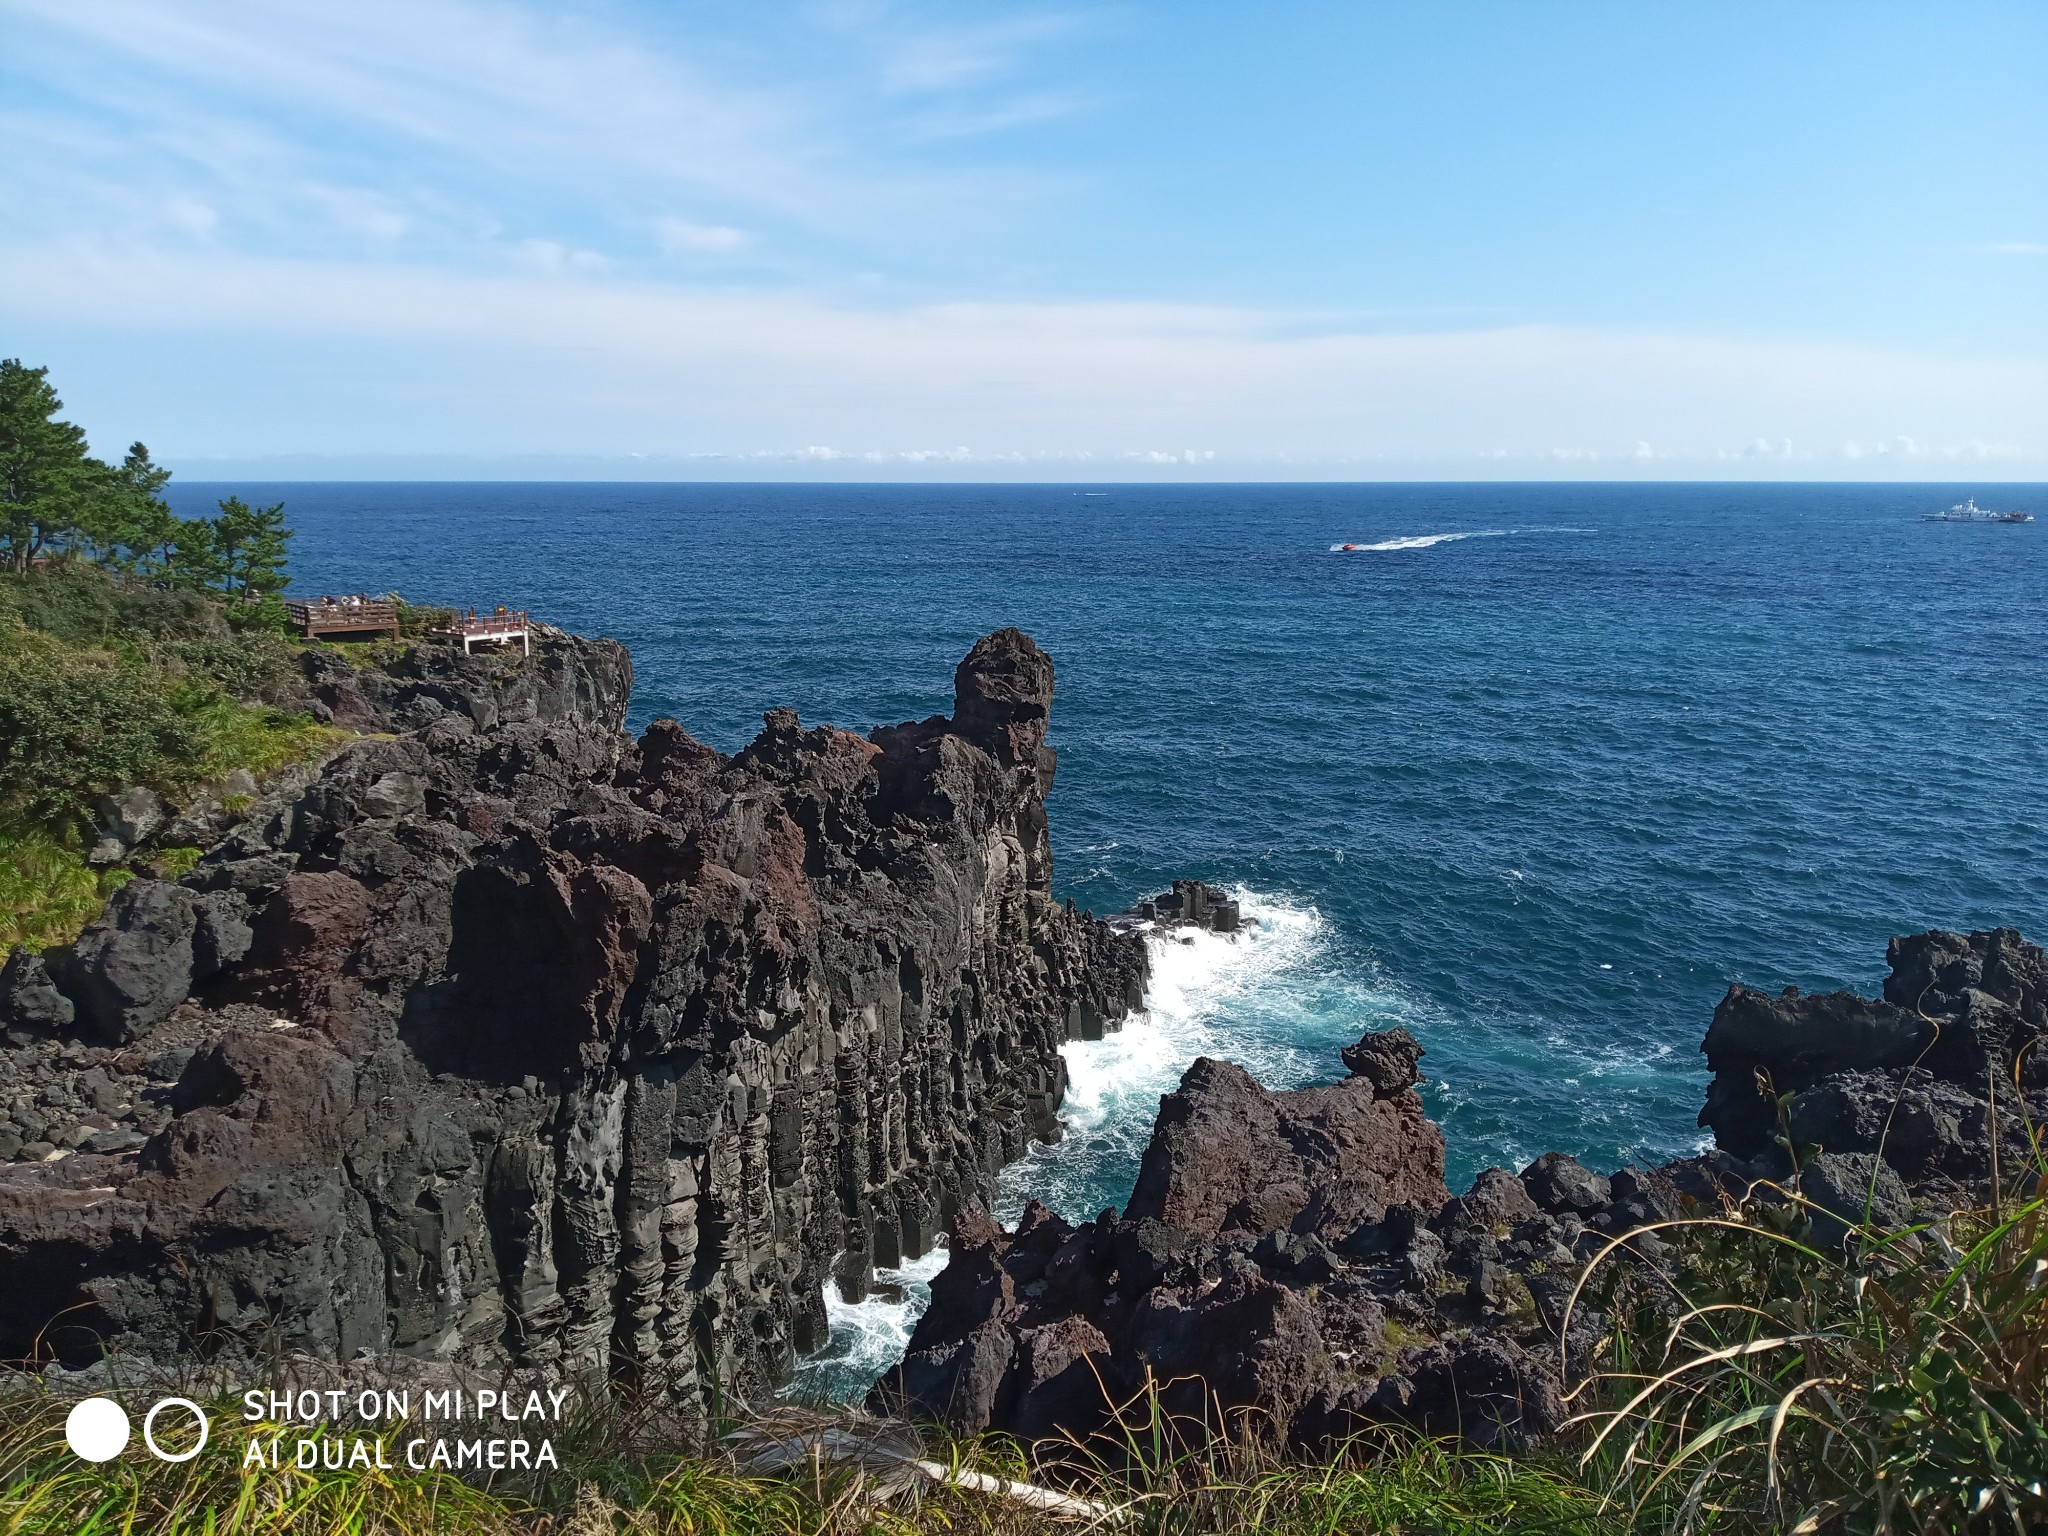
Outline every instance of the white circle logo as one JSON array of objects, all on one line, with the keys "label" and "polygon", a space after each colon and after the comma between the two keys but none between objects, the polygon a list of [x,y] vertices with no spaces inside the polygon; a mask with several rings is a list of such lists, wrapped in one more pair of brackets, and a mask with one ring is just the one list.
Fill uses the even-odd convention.
[{"label": "white circle logo", "polygon": [[[156,1402],[145,1417],[144,1428],[144,1439],[150,1451],[162,1461],[180,1463],[195,1459],[203,1450],[209,1437],[210,1425],[206,1413],[195,1403],[182,1397],[169,1397]],[[156,1419],[163,1410],[172,1407],[183,1408],[192,1414],[198,1425],[198,1439],[188,1450],[176,1453],[166,1451],[157,1444],[153,1432]],[[125,1441],[125,1417],[122,1436]]]},{"label": "white circle logo", "polygon": [[67,1416],[65,1430],[67,1444],[74,1454],[87,1462],[102,1463],[117,1457],[127,1445],[130,1435],[130,1424],[124,1409],[114,1400],[103,1397],[90,1397],[77,1402]]}]

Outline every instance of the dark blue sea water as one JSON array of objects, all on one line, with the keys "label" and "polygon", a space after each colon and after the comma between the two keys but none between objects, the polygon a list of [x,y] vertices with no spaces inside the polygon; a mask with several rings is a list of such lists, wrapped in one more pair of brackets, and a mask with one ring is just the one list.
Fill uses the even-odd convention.
[{"label": "dark blue sea water", "polygon": [[[1233,1055],[1276,1084],[1339,1076],[1335,1050],[1365,1028],[1405,1022],[1427,1045],[1428,1100],[1449,1134],[1454,1182],[1555,1146],[1605,1166],[1691,1150],[1704,1076],[1696,1045],[1726,984],[1874,987],[1892,932],[2005,924],[2048,933],[2042,797],[2048,778],[2048,498],[2038,486],[866,486],[302,484],[232,489],[288,505],[298,591],[397,589],[418,600],[525,606],[566,627],[626,641],[637,663],[636,723],[666,713],[727,751],[750,739],[766,706],[857,729],[947,709],[952,666],[980,632],[1016,623],[1057,659],[1055,837],[1058,892],[1104,912],[1189,874],[1244,888],[1264,922],[1256,939],[1165,954],[1154,1016],[1100,1047],[1075,1048],[1074,1137],[1012,1171],[1005,1198],[1046,1190],[1075,1216],[1124,1199],[1159,1093],[1197,1051]],[[1920,515],[1966,496],[2043,514],[2028,526],[1930,525]],[[229,488],[175,487],[186,511]]]}]

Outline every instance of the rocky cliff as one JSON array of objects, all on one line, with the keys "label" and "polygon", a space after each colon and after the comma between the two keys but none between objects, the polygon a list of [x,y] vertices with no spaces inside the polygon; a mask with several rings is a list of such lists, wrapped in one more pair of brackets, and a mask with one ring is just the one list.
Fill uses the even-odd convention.
[{"label": "rocky cliff", "polygon": [[1057,1134],[1063,1038],[1119,1018],[1143,996],[1142,946],[1052,901],[1045,801],[1053,781],[1051,660],[1012,629],[985,637],[956,670],[953,714],[855,736],[772,710],[758,739],[730,759],[659,720],[636,743],[621,733],[632,674],[621,648],[549,632],[528,659],[422,649],[380,668],[311,653],[308,698],[334,723],[372,734],[272,791],[179,882],[135,880],[68,951],[10,957],[0,978],[0,1224],[0,1357],[288,1350],[335,1358],[403,1352],[478,1364],[643,1374],[685,1399],[761,1393],[824,1335],[823,1282],[860,1295],[873,1265],[920,1253],[1032,1137]]},{"label": "rocky cliff", "polygon": [[1716,1150],[1657,1169],[1624,1168],[1604,1177],[1555,1152],[1516,1173],[1489,1168],[1457,1199],[1442,1185],[1443,1142],[1415,1092],[1421,1048],[1402,1030],[1368,1035],[1343,1053],[1346,1081],[1292,1092],[1267,1092],[1231,1063],[1198,1059],[1162,1105],[1128,1210],[1074,1226],[1038,1204],[1008,1233],[977,1211],[964,1212],[903,1364],[876,1388],[874,1404],[973,1431],[997,1427],[1023,1437],[1119,1435],[1119,1410],[1148,1423],[1147,1385],[1184,1435],[1250,1431],[1310,1447],[1385,1422],[1489,1444],[1557,1429],[1567,1378],[1584,1371],[1606,1325],[1590,1304],[1567,1305],[1586,1261],[1626,1236],[1621,1262],[1653,1271],[1670,1253],[1651,1226],[1755,1192],[1804,1198],[1815,1240],[1840,1244],[1851,1225],[1889,1226],[1981,1201],[1995,1172],[2038,1169],[2030,1136],[2048,1120],[2048,956],[2010,930],[1895,938],[1883,997],[1770,995],[1732,986],[1702,1045],[1714,1074],[1700,1122],[1715,1131]]}]

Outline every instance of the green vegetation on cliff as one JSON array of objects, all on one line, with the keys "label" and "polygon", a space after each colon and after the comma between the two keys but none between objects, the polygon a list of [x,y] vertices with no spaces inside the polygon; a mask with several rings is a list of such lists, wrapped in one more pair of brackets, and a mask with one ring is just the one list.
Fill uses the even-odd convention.
[{"label": "green vegetation on cliff", "polygon": [[216,518],[179,518],[159,496],[171,473],[155,464],[143,443],[132,444],[119,464],[91,457],[83,429],[56,416],[64,406],[43,369],[0,359],[0,563],[19,575],[63,558],[181,588],[212,589],[246,599],[274,594],[288,584],[282,504],[254,509],[235,497],[220,503]]},{"label": "green vegetation on cliff", "polygon": [[0,951],[18,942],[38,948],[69,939],[130,871],[117,862],[88,862],[101,833],[101,799],[141,785],[176,806],[196,788],[240,768],[259,775],[313,752],[331,736],[307,716],[280,710],[296,674],[276,593],[289,583],[282,504],[256,508],[230,497],[212,518],[180,519],[159,497],[169,477],[138,442],[118,465],[91,458],[81,429],[56,417],[62,405],[42,370],[0,360]]}]

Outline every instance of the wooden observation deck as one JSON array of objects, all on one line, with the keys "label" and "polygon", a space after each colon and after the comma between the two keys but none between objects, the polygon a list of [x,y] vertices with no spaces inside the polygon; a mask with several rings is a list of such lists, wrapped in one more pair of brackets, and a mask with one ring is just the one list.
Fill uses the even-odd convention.
[{"label": "wooden observation deck", "polygon": [[316,601],[287,602],[285,606],[290,620],[307,639],[328,635],[388,634],[394,640],[401,637],[397,605],[389,600],[369,599],[359,594],[345,597],[324,596]]},{"label": "wooden observation deck", "polygon": [[467,655],[475,644],[509,644],[517,640],[526,655],[531,651],[529,614],[525,611],[500,607],[489,614],[480,614],[475,608],[458,615],[450,622],[435,629],[434,634],[460,640]]}]

